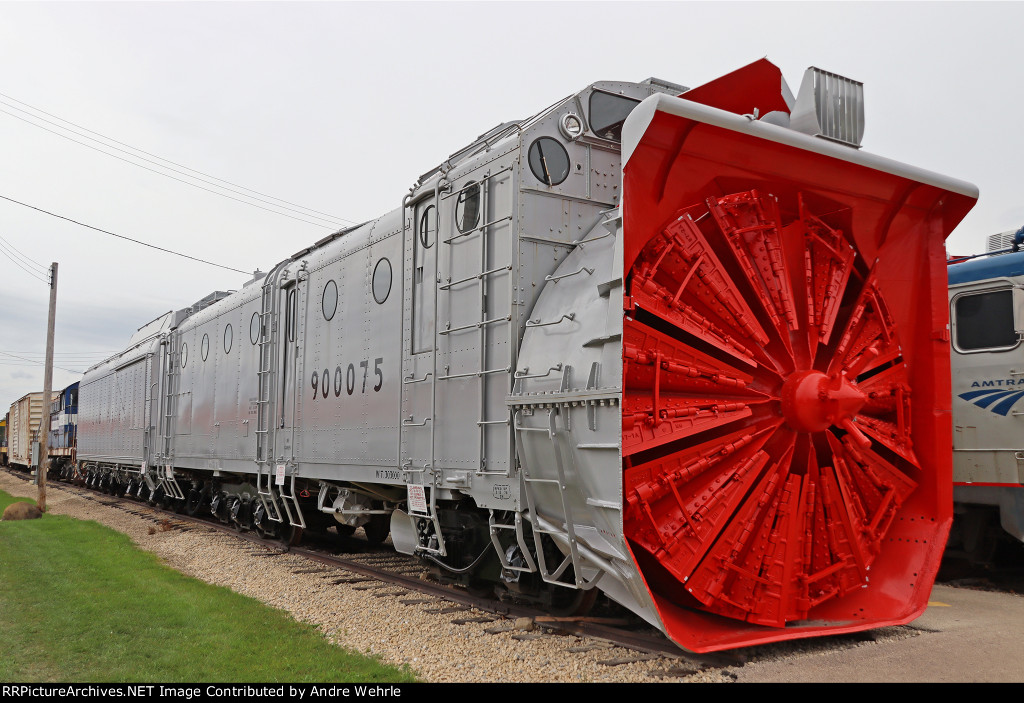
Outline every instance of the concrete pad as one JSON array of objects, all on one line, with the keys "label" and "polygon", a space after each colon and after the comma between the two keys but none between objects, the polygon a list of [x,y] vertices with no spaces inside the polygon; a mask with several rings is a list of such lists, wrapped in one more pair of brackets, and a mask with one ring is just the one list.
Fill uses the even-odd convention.
[{"label": "concrete pad", "polygon": [[795,654],[774,662],[751,662],[735,671],[740,682],[1024,682],[1024,597],[1013,594],[988,592],[937,585],[933,590],[927,611],[907,628],[898,628],[909,637],[884,637],[878,642],[864,642],[848,648]]}]

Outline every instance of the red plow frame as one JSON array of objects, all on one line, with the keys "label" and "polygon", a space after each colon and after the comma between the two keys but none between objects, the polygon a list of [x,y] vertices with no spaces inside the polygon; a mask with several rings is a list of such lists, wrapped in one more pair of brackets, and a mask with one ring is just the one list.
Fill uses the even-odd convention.
[{"label": "red plow frame", "polygon": [[[846,632],[908,622],[924,611],[952,519],[950,389],[944,239],[977,199],[972,186],[709,106],[664,96],[650,99],[630,116],[624,141],[623,501],[625,534],[670,637],[690,651],[708,651],[791,638]],[[723,79],[751,95],[749,109],[776,110],[785,104],[768,78],[780,75],[765,61]],[[691,97],[715,102],[736,94],[717,82]]]}]

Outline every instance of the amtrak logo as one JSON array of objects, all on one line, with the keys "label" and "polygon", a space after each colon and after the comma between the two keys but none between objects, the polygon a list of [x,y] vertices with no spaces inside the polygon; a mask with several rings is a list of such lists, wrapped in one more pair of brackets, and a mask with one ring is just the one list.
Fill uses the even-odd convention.
[{"label": "amtrak logo", "polygon": [[1024,390],[1010,390],[994,388],[984,388],[979,390],[974,390],[959,395],[960,398],[972,403],[981,408],[1002,416],[1006,416],[1016,402],[1024,396]]}]

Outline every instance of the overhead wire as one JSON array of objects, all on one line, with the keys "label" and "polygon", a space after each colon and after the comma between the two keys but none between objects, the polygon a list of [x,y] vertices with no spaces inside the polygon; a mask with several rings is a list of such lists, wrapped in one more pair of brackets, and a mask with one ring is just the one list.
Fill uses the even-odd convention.
[{"label": "overhead wire", "polygon": [[[118,140],[41,109],[5,94],[0,93],[0,98],[12,101],[29,108],[33,111],[41,113],[81,130],[97,136],[107,141],[126,147],[131,150],[154,158],[219,182],[224,183],[278,202],[293,206],[317,215],[323,215],[325,219],[358,224],[351,220],[303,206],[287,200],[270,195],[212,175],[147,151]],[[72,131],[68,128],[11,105],[5,105],[12,108],[65,130]],[[141,158],[122,149],[103,144],[119,151]],[[102,143],[85,135],[80,135],[97,142]],[[7,104],[1,99],[0,99],[0,104]],[[180,173],[176,169],[170,169]],[[155,162],[145,159],[151,163]]]},{"label": "overhead wire", "polygon": [[[109,351],[81,352],[83,351],[71,352],[53,352],[53,356],[108,356],[115,354],[123,350],[117,349],[113,349]],[[0,349],[0,353],[9,354],[27,354],[30,356],[45,356],[47,352],[33,351],[22,351],[15,349]]]},{"label": "overhead wire", "polygon": [[213,262],[155,245],[93,226],[14,199],[0,194],[1,199],[65,220],[84,227],[157,250],[205,264],[248,275],[249,272]]},{"label": "overhead wire", "polygon": [[49,267],[35,261],[16,248],[10,241],[1,236],[0,237],[0,241],[6,244],[8,248],[16,252],[20,259],[36,267],[42,272],[49,272]]},{"label": "overhead wire", "polygon": [[0,252],[9,259],[17,266],[29,275],[46,284],[49,285],[50,282],[48,278],[41,275],[40,274],[24,264],[18,259],[10,253],[8,251],[3,243],[0,243]]},{"label": "overhead wire", "polygon": [[95,146],[79,141],[68,136],[47,128],[4,110],[0,109],[0,113],[4,113],[51,133],[124,162],[207,192],[269,212],[312,225],[328,229],[337,228],[336,224],[329,225],[315,222],[281,212],[207,188],[146,166],[105,151]]},{"label": "overhead wire", "polygon": [[[1,355],[18,359],[32,364],[45,365],[45,362],[30,359],[5,352],[0,352]],[[68,369],[64,367],[54,364],[54,368],[59,368],[65,371],[76,374],[81,374],[85,371]]]}]

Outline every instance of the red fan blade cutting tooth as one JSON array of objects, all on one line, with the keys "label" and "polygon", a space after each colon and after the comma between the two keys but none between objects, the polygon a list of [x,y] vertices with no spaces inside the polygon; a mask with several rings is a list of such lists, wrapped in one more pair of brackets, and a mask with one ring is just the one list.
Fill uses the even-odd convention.
[{"label": "red fan blade cutting tooth", "polygon": [[858,387],[867,394],[868,400],[857,419],[857,423],[866,435],[875,439],[919,468],[920,464],[913,450],[913,444],[910,431],[911,395],[906,365],[900,358],[892,365],[858,382]]},{"label": "red fan blade cutting tooth", "polygon": [[818,472],[818,490],[820,494],[824,526],[822,538],[828,549],[830,563],[820,573],[834,574],[833,584],[840,595],[864,584],[873,554],[864,548],[858,530],[863,521],[860,506],[843,487],[841,476],[833,466],[823,465]]},{"label": "red fan blade cutting tooth", "polygon": [[883,363],[880,359],[893,358],[898,355],[898,346],[895,342],[895,323],[886,308],[872,276],[866,283],[848,319],[842,336],[829,366],[830,374],[842,368],[849,376],[854,377]]},{"label": "red fan blade cutting tooth", "polygon": [[622,412],[623,424],[623,456],[671,442],[751,416],[754,408],[767,402],[765,395],[750,388],[753,376],[634,320],[624,320],[623,345],[625,387]]},{"label": "red fan blade cutting tooth", "polygon": [[[785,617],[777,602],[773,607],[758,598],[767,588],[776,591],[776,602],[781,596],[781,585],[770,580],[764,573],[766,565],[786,558],[779,550],[791,545],[780,545],[780,535],[788,533],[792,516],[799,513],[800,477],[788,474],[792,457],[792,435],[788,447],[780,460],[773,462],[763,474],[756,488],[746,498],[723,533],[687,582],[687,590],[712,612],[740,619],[772,621],[763,624],[784,625]],[[774,609],[776,616],[767,615]]]},{"label": "red fan blade cutting tooth", "polygon": [[633,269],[633,299],[635,304],[654,313],[668,322],[716,347],[748,362],[764,357],[758,348],[769,339],[701,231],[687,212],[668,224],[661,235],[647,244]]},{"label": "red fan blade cutting tooth", "polygon": [[806,573],[805,577],[806,589],[804,594],[808,608],[825,601],[841,592],[842,571],[849,566],[844,558],[833,553],[832,525],[826,510],[826,500],[822,486],[821,474],[816,455],[812,452],[808,467],[807,482],[810,495],[807,502],[808,517],[805,523],[805,530],[804,542]]},{"label": "red fan blade cutting tooth", "polygon": [[807,210],[800,197],[800,222],[804,230],[804,272],[809,325],[817,331],[813,337],[815,342],[827,344],[832,332],[842,299],[849,280],[856,251],[842,231],[830,227]]},{"label": "red fan blade cutting tooth", "polygon": [[777,202],[773,196],[762,196],[756,189],[748,192],[708,199],[708,207],[759,300],[783,342],[789,345],[789,332],[799,328],[791,281],[783,246],[782,225]]},{"label": "red fan blade cutting tooth", "polygon": [[755,431],[742,430],[670,455],[626,469],[624,479],[624,528],[630,541],[656,557],[663,566],[681,582],[685,582],[730,519],[737,505],[757,479],[760,471],[769,458],[761,449],[777,425],[772,424]]},{"label": "red fan blade cutting tooth", "polygon": [[859,448],[849,441],[841,442],[830,434],[829,440],[846,505],[851,508],[852,523],[861,546],[860,552],[870,556],[863,561],[866,567],[881,550],[881,543],[899,508],[914,491],[917,484],[891,463],[875,452]]},{"label": "red fan blade cutting tooth", "polygon": [[856,489],[861,497],[865,519],[865,532],[870,533],[875,541],[880,543],[899,507],[907,500],[917,487],[917,483],[878,453],[860,448],[845,440],[841,443],[830,435],[829,439],[834,453],[849,476],[848,485]]}]

